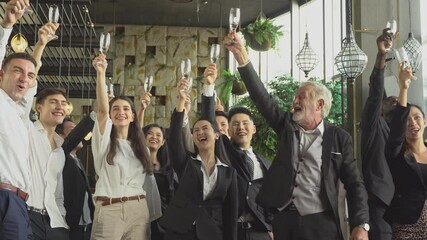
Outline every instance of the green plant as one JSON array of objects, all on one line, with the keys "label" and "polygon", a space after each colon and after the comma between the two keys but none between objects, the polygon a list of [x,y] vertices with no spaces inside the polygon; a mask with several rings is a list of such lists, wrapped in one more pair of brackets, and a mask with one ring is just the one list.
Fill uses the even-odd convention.
[{"label": "green plant", "polygon": [[[264,17],[260,15],[254,22],[249,24],[249,25],[242,29],[242,33],[243,33],[248,45],[255,50],[261,51],[262,50],[268,50],[266,49],[261,49],[261,47],[272,48],[276,48],[276,45],[279,39],[284,34],[280,30],[282,27],[282,25],[275,25],[272,20]],[[254,44],[255,41],[258,44]]]},{"label": "green plant", "polygon": [[[263,155],[268,159],[272,160],[276,154],[277,142],[277,135],[269,126],[264,118],[255,106],[249,96],[245,96],[235,105],[247,107],[253,115],[257,127],[257,131],[252,140],[252,147],[259,153]],[[267,86],[269,90],[269,94],[275,99],[279,107],[285,111],[288,111],[292,108],[294,95],[300,84],[300,81],[295,81],[290,75],[283,75],[277,77],[268,83]],[[329,115],[326,119],[329,123],[340,126],[342,125],[342,112],[341,105],[342,101],[341,94],[341,83],[338,81],[332,81],[325,84],[331,91],[333,96],[333,101]],[[308,81],[314,81],[323,82],[316,78],[312,78]]]},{"label": "green plant", "polygon": [[[233,74],[229,71],[228,70],[224,70],[221,75],[221,77],[223,80],[223,82],[217,85],[217,89],[219,93],[218,96],[222,102],[225,106],[229,106],[231,95],[232,97],[233,89],[237,87],[236,86],[244,88],[244,92],[246,89],[240,75],[237,71]],[[234,93],[237,94],[242,94],[242,92],[238,93]]]}]

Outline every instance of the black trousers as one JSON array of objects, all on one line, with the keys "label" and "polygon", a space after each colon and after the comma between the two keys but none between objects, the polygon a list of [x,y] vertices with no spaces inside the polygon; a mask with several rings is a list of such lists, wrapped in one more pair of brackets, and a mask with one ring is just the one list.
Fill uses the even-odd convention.
[{"label": "black trousers", "polygon": [[90,240],[92,225],[93,224],[89,224],[85,226],[77,226],[77,228],[70,229],[69,234],[70,238],[68,239],[73,240]]},{"label": "black trousers", "polygon": [[370,223],[369,239],[380,240],[392,240],[392,229],[390,225],[382,218],[387,208],[387,205],[377,197],[369,193],[368,203],[369,207]]},{"label": "black trousers", "polygon": [[247,229],[243,227],[241,226],[243,225],[238,224],[238,231],[237,236],[238,234],[238,240],[271,240],[271,239],[267,232],[264,231],[264,232],[256,230],[252,228]]},{"label": "black trousers", "polygon": [[32,233],[30,221],[28,215],[26,203],[14,193],[7,190],[0,189],[0,240],[27,240],[32,239]]},{"label": "black trousers", "polygon": [[69,240],[69,233],[68,229],[64,228],[51,228],[50,223],[50,219],[48,215],[42,215],[42,214],[31,211],[29,211],[29,215],[33,232],[33,240]]},{"label": "black trousers", "polygon": [[275,214],[272,225],[273,229],[274,239],[279,240],[343,240],[342,236],[341,236],[332,211],[330,211],[302,216],[295,210],[284,210]]}]

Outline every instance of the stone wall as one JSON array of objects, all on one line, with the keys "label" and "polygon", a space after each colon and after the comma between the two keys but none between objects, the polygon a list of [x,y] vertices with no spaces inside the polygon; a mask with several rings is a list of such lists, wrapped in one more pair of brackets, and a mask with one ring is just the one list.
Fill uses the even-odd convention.
[{"label": "stone wall", "polygon": [[[209,45],[220,42],[225,34],[225,30],[216,28],[177,27],[159,26],[136,26],[132,25],[120,26],[114,26],[106,26],[105,30],[111,33],[111,45],[107,57],[113,60],[114,75],[110,81],[114,84],[120,84],[121,94],[133,97],[135,104],[139,108],[139,98],[144,92],[143,85],[146,76],[151,75],[155,78],[151,92],[153,96],[150,107],[146,110],[145,124],[156,123],[164,127],[170,127],[170,115],[176,105],[176,84],[181,75],[180,70],[180,63],[182,59],[191,59],[192,65],[193,88],[191,92],[193,105],[190,116],[193,121],[197,118],[198,106],[200,102],[201,83],[196,80],[197,76],[203,76],[204,69],[209,63]],[[225,68],[227,60],[226,55],[226,49],[222,48],[218,65],[218,71],[219,75]]]}]

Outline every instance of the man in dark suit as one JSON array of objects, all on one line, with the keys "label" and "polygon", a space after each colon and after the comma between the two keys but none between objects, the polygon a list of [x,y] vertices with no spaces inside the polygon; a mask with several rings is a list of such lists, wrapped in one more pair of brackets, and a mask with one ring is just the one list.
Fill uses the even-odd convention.
[{"label": "man in dark suit", "polygon": [[384,153],[385,145],[390,132],[389,124],[391,123],[391,117],[397,102],[397,97],[389,97],[384,99],[384,72],[387,50],[392,48],[392,42],[394,37],[392,33],[388,33],[388,29],[384,29],[383,34],[376,39],[378,51],[374,68],[371,73],[369,85],[369,94],[363,110],[361,121],[362,136],[361,141],[362,163],[362,170],[368,193],[368,203],[370,211],[370,221],[371,229],[369,233],[370,239],[381,240],[392,240],[392,230],[390,225],[384,220],[383,216],[393,197],[394,191],[394,183]]},{"label": "man in dark suit", "polygon": [[357,239],[368,240],[369,216],[366,190],[353,155],[352,141],[350,135],[339,127],[330,125],[322,120],[328,115],[332,101],[332,94],[324,85],[314,82],[303,82],[297,91],[294,99],[292,112],[286,112],[281,110],[274,99],[269,95],[250,62],[244,46],[234,32],[231,32],[225,40],[226,46],[233,54],[239,65],[238,69],[254,103],[278,136],[278,147],[276,157],[264,179],[264,182],[256,200],[265,207],[277,208],[279,212],[275,214],[272,225],[275,239],[299,240],[303,239],[332,240],[343,239],[339,224],[338,209],[338,180],[342,181],[347,191],[348,208],[351,231],[351,239]]},{"label": "man in dark suit", "polygon": [[[267,211],[256,203],[255,199],[262,184],[263,178],[271,164],[265,158],[253,151],[251,144],[252,137],[256,133],[256,129],[251,112],[247,108],[241,107],[235,107],[230,110],[228,115],[229,121],[229,130],[230,139],[224,134],[221,136],[228,156],[232,165],[237,171],[237,178],[239,194],[239,204],[238,237],[239,240],[268,240],[272,239],[272,228],[271,226],[272,214]],[[210,91],[204,91],[202,99],[202,111],[201,116],[213,121],[214,117],[218,117],[218,112],[214,112],[215,108],[214,96],[205,94]],[[215,64],[209,64],[205,71],[204,76],[207,82],[213,82],[217,77],[217,70]],[[220,122],[216,121],[217,125]]]},{"label": "man in dark suit", "polygon": [[89,184],[84,167],[80,159],[77,157],[76,152],[83,147],[82,140],[90,131],[93,127],[94,123],[90,117],[86,117],[77,125],[69,118],[65,118],[63,123],[57,126],[56,131],[61,137],[65,138],[63,148],[66,155],[65,165],[63,171],[64,197],[64,206],[66,209],[66,221],[70,228],[70,240],[89,240],[94,211],[94,204],[92,198],[92,194],[89,187]]}]

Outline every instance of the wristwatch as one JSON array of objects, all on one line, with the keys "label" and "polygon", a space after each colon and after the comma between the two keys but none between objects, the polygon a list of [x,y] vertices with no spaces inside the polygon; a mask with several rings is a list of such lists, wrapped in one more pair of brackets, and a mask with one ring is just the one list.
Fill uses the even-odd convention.
[{"label": "wristwatch", "polygon": [[365,231],[369,232],[370,228],[370,225],[368,223],[364,223],[364,224],[359,225],[359,227],[363,228]]}]

